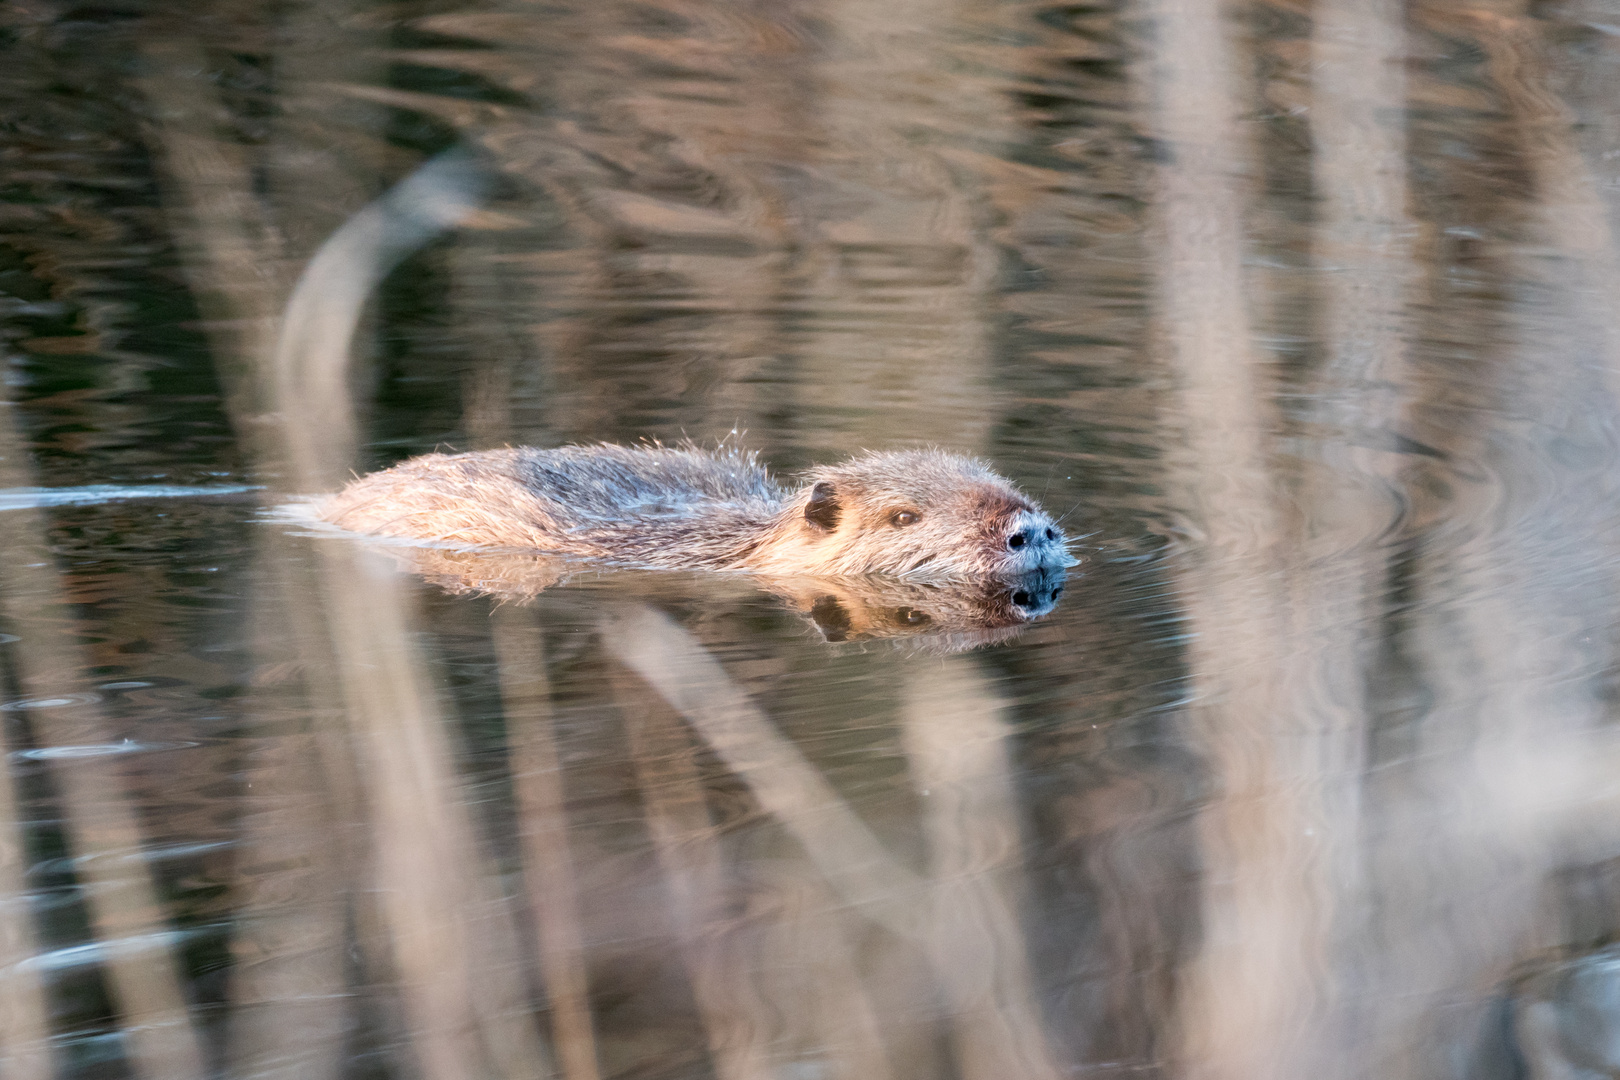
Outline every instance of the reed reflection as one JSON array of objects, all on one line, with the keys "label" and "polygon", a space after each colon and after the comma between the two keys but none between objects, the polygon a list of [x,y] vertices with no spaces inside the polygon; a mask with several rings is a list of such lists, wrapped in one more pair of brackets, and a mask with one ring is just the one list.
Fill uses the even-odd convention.
[{"label": "reed reflection", "polygon": [[[481,873],[466,807],[453,795],[448,752],[421,661],[407,635],[407,600],[388,570],[355,549],[317,548],[315,563],[295,561],[279,541],[271,539],[265,577],[279,584],[263,617],[282,619],[309,648],[324,640],[336,647],[333,657],[308,656],[306,689],[343,705],[337,739],[316,737],[300,764],[319,767],[333,786],[336,807],[374,810],[359,867],[375,877],[377,908],[369,910],[314,827],[292,851],[274,834],[259,834],[336,895],[305,908],[248,909],[247,922],[272,927],[258,942],[285,940],[288,919],[309,922],[316,944],[291,971],[282,957],[273,971],[249,965],[231,1056],[246,1070],[304,1075],[340,1071],[343,1029],[329,1009],[319,1014],[314,1041],[293,1033],[307,1020],[312,989],[337,1000],[344,972],[332,962],[346,922],[381,931],[360,934],[369,967],[391,973],[412,1038],[411,1054],[430,1076],[535,1075],[548,1058],[524,1009],[523,971],[511,963],[514,929],[491,880]],[[354,454],[352,410],[347,391],[351,339],[369,290],[396,258],[468,213],[474,175],[445,158],[395,195],[356,214],[323,245],[284,300],[288,306],[272,340],[249,336],[220,358],[241,377],[239,424],[255,433],[260,469],[297,491],[324,488]],[[224,205],[252,223],[273,212],[258,203],[248,171],[198,129],[207,111],[177,106],[161,131],[200,280],[229,325],[253,325],[252,314],[282,299],[258,267],[276,260],[272,229],[245,236],[216,228]],[[264,760],[270,792],[281,792],[298,812],[319,811],[291,781],[278,746]],[[179,103],[185,70],[170,55],[147,83],[154,96]],[[247,867],[270,856],[263,848],[248,852]],[[362,792],[353,803],[347,789],[358,781]]]},{"label": "reed reflection", "polygon": [[[1544,907],[1563,859],[1589,860],[1615,841],[1590,818],[1609,798],[1591,786],[1589,767],[1614,753],[1595,698],[1602,664],[1565,619],[1611,591],[1598,518],[1609,520],[1606,466],[1613,461],[1614,398],[1586,381],[1581,350],[1611,331],[1608,317],[1578,312],[1585,289],[1563,294],[1575,309],[1559,331],[1537,330],[1540,360],[1506,348],[1489,368],[1512,422],[1446,454],[1395,456],[1404,433],[1431,423],[1436,379],[1417,380],[1404,356],[1411,283],[1399,66],[1407,52],[1396,8],[1362,4],[1317,8],[1314,75],[1319,257],[1330,270],[1320,283],[1325,352],[1295,417],[1270,416],[1262,403],[1278,398],[1250,351],[1243,312],[1267,300],[1243,289],[1236,178],[1245,170],[1230,57],[1206,6],[1158,6],[1162,76],[1151,88],[1171,159],[1161,170],[1163,316],[1182,396],[1175,416],[1193,452],[1178,469],[1189,525],[1182,579],[1197,640],[1189,653],[1203,740],[1218,789],[1203,814],[1205,940],[1183,1003],[1184,1071],[1201,1076],[1460,1075],[1459,1054],[1481,1069],[1499,1068],[1511,1053],[1493,1041],[1490,993],[1522,959],[1553,943]],[[1531,48],[1522,38],[1486,47],[1518,54],[1492,68],[1540,141],[1533,157],[1553,206],[1591,205],[1590,191],[1544,87],[1523,88]],[[1439,484],[1492,504],[1464,530],[1435,519],[1414,532],[1398,511]],[[1365,754],[1391,736],[1387,680],[1407,684],[1402,751],[1369,774]],[[1602,275],[1605,227],[1593,219],[1565,265]],[[1553,464],[1519,440],[1559,430],[1585,451]],[[1292,418],[1298,454],[1284,456],[1267,433]],[[1585,1005],[1547,1003],[1538,1007],[1573,1023]],[[1408,613],[1393,613],[1390,588],[1402,579]],[[1504,23],[1478,12],[1476,26],[1500,33]],[[1546,347],[1563,351],[1547,379]],[[1451,918],[1449,904],[1467,905],[1468,919]],[[1450,994],[1468,1001],[1441,1011]]]},{"label": "reed reflection", "polygon": [[[996,750],[1006,731],[993,721],[997,705],[974,685],[934,674],[908,688],[907,697],[916,711],[907,747],[921,796],[933,798],[929,842],[932,877],[921,878],[899,864],[794,746],[774,732],[759,709],[736,689],[717,664],[663,615],[643,608],[620,611],[602,625],[607,647],[689,722],[713,752],[744,780],[755,799],[801,846],[808,862],[847,908],[894,938],[870,947],[914,949],[936,978],[957,1067],[965,1076],[1056,1076],[1029,976],[1016,910],[1019,851],[1018,830],[1007,800],[1007,760]],[[899,999],[877,995],[878,1008],[917,1009],[927,997],[915,983]],[[827,990],[847,1001],[866,997],[859,983],[847,977]],[[953,714],[963,723],[951,739],[944,730]]]}]

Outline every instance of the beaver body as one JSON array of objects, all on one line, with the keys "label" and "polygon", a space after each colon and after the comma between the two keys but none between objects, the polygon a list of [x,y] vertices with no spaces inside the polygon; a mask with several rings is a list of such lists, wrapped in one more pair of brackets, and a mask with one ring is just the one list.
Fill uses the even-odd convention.
[{"label": "beaver body", "polygon": [[1073,565],[1062,532],[1043,510],[987,466],[968,458],[933,450],[870,453],[838,465],[813,468],[793,490],[778,484],[750,453],[730,448],[595,445],[424,455],[358,479],[319,508],[321,518],[351,531],[455,545],[541,551],[648,567],[829,575],[886,574],[926,577],[1005,575]]}]

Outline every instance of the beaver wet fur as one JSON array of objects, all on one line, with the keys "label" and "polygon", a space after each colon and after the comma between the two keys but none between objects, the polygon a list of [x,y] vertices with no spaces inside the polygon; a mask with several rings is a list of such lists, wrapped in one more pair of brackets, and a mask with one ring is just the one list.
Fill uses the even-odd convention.
[{"label": "beaver wet fur", "polygon": [[792,491],[778,484],[750,452],[727,446],[712,450],[683,446],[601,444],[550,449],[521,448],[420,456],[356,480],[318,508],[321,518],[350,531],[462,546],[536,550],[655,568],[734,570],[770,574],[852,575],[883,574],[928,577],[1005,575],[1074,565],[1061,530],[1044,510],[980,461],[937,450],[870,452],[839,464],[810,469]]}]

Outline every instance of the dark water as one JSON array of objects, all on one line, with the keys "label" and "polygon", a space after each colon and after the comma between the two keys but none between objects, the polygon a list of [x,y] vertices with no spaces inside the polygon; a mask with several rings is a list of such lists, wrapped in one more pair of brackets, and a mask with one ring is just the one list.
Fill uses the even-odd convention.
[{"label": "dark water", "polygon": [[[1144,0],[1119,4],[844,0],[109,4],[19,0],[0,8],[0,676],[0,1078],[712,1078],[719,1080],[1043,1080],[1064,1076],[1579,1079],[1620,1075],[1620,744],[1615,725],[1620,634],[1620,254],[1620,10],[1603,3]],[[867,448],[937,445],[987,458],[1086,538],[1057,610],[1025,627],[978,633],[962,618],[978,601],[879,585],[580,570],[555,583],[519,561],[371,549],[307,528],[285,506],[360,471],[435,448],[731,436],[786,473]],[[463,146],[439,226],[406,226],[367,204],[447,147]],[[384,224],[325,250],[335,270],[294,291],[311,258],[346,220]]]}]

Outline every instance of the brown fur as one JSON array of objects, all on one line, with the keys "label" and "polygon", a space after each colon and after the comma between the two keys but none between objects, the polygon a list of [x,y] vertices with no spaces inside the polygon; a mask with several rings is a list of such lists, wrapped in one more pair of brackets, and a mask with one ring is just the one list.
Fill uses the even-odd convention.
[{"label": "brown fur", "polygon": [[809,471],[798,490],[785,490],[748,454],[738,450],[600,445],[542,450],[527,448],[419,457],[359,479],[318,508],[322,518],[351,531],[462,546],[542,551],[648,567],[735,570],[772,574],[858,575],[875,573],[930,578],[1013,574],[1072,565],[1063,535],[1045,512],[985,464],[934,450],[873,453]]}]

